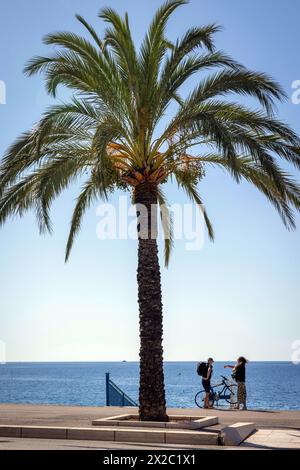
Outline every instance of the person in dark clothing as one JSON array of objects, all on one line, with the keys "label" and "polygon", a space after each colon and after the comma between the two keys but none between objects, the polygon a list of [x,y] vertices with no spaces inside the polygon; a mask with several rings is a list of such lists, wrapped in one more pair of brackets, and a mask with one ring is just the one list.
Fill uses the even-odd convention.
[{"label": "person in dark clothing", "polygon": [[247,398],[247,393],[245,381],[246,381],[246,365],[248,361],[245,357],[242,356],[237,359],[235,366],[229,365],[225,365],[224,368],[231,368],[233,372],[233,376],[236,382],[238,387],[237,396],[237,405],[236,409],[240,409],[240,406],[243,405],[243,410],[247,410],[247,406],[246,402]]},{"label": "person in dark clothing", "polygon": [[206,393],[205,392],[204,408],[214,408],[209,406],[209,399],[211,384],[211,379],[213,371],[213,365],[214,361],[212,358],[208,358],[207,363],[207,371],[206,376],[202,376],[202,384],[204,389]]}]

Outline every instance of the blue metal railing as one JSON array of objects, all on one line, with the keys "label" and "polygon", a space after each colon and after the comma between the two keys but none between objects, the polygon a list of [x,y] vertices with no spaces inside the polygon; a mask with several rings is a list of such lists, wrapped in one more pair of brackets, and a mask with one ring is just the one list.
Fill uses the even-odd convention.
[{"label": "blue metal railing", "polygon": [[110,374],[106,372],[106,406],[138,406],[136,402],[135,402],[112,381],[110,379]]}]

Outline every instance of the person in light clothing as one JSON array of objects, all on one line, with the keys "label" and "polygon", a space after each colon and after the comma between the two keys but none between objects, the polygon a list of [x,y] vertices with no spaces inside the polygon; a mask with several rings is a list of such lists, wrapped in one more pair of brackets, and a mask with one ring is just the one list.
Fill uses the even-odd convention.
[{"label": "person in light clothing", "polygon": [[237,404],[236,409],[240,409],[241,404],[243,406],[242,410],[247,410],[247,401],[246,378],[246,365],[248,361],[245,357],[241,356],[237,359],[235,366],[229,365],[225,365],[224,368],[231,368],[233,377],[237,383],[238,390],[237,393]]}]

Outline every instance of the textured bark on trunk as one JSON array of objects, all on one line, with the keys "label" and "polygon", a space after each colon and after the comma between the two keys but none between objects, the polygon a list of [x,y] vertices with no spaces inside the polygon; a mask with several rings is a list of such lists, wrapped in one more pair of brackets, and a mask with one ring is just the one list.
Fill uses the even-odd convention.
[{"label": "textured bark on trunk", "polygon": [[157,206],[157,188],[156,184],[145,182],[135,188],[135,203],[137,204],[138,228],[138,268],[137,272],[138,290],[140,336],[140,377],[139,400],[139,412],[141,420],[160,421],[167,421],[165,397],[163,365],[163,349],[162,344],[163,330],[161,282],[157,242],[157,217],[156,210],[151,212],[151,207]]}]

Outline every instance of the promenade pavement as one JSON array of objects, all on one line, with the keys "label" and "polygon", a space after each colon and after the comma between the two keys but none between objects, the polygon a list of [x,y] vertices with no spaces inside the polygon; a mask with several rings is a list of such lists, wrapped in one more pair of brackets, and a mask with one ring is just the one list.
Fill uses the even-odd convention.
[{"label": "promenade pavement", "polygon": [[[138,409],[131,407],[96,407],[49,405],[13,404],[0,404],[0,425],[39,425],[87,427],[92,426],[92,420],[100,418],[128,413],[136,413]],[[195,408],[170,408],[168,412],[174,414],[189,414],[197,416],[219,416],[219,425],[213,428],[217,428],[227,426],[239,422],[254,422],[259,429],[267,428],[282,429],[288,428],[300,430],[300,410],[284,411],[259,410],[239,411],[214,409],[210,410]]]},{"label": "promenade pavement", "polygon": [[[247,450],[256,449],[266,450],[279,449],[300,449],[300,410],[286,411],[256,410],[244,411],[222,410],[215,409],[209,410],[191,408],[189,409],[172,408],[167,411],[175,415],[190,414],[194,416],[218,416],[219,424],[205,429],[210,432],[217,432],[226,426],[239,422],[254,422],[258,430],[238,447],[227,447],[229,449]],[[28,426],[33,425],[71,427],[92,427],[92,420],[112,416],[128,413],[136,413],[138,409],[131,407],[93,407],[50,405],[11,404],[0,404],[0,425],[19,425]],[[224,450],[226,447],[216,446],[199,446],[156,444],[104,442],[98,441],[83,441],[51,439],[21,439],[9,437],[0,437],[0,450],[9,449],[59,449],[72,450],[93,449],[97,450],[120,449],[147,449],[151,450],[162,449],[189,449],[194,448]]]}]

